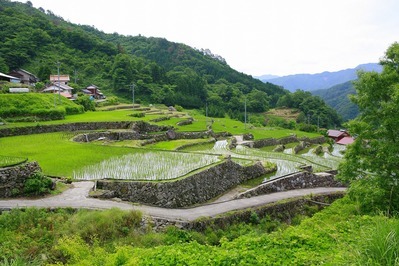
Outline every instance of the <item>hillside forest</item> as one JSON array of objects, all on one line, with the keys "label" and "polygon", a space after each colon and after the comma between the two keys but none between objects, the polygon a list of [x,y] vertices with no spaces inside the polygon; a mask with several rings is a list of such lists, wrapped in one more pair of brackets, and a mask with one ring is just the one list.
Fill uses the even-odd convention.
[{"label": "hillside forest", "polygon": [[[140,36],[124,36],[117,33],[107,34],[91,26],[77,25],[66,21],[49,10],[33,8],[31,2],[23,3],[0,0],[0,43],[0,72],[5,73],[15,69],[22,68],[38,76],[40,80],[35,89],[39,92],[48,81],[50,74],[57,74],[57,62],[60,62],[60,72],[71,76],[71,85],[78,91],[94,83],[107,95],[128,103],[132,98],[132,84],[135,84],[135,102],[149,104],[161,103],[170,106],[178,105],[190,109],[199,109],[213,117],[228,117],[243,121],[245,109],[250,115],[252,123],[260,125],[292,127],[296,125],[275,120],[266,120],[262,114],[272,108],[285,107],[297,109],[300,113],[296,122],[305,130],[315,129],[316,125],[327,128],[340,125],[341,119],[333,109],[325,104],[323,100],[307,92],[299,91],[292,93],[282,87],[260,81],[231,68],[221,56],[212,54],[209,49],[194,49],[184,44],[171,42],[166,39]],[[7,86],[3,85],[0,92],[7,93]]]}]

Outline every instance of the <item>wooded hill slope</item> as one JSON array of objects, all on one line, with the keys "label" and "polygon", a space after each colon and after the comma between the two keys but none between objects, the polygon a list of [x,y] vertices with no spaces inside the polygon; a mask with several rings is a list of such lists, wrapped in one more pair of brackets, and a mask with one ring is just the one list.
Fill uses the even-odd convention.
[{"label": "wooded hill slope", "polygon": [[[187,108],[197,108],[204,109],[208,104],[208,115],[220,117],[227,114],[232,118],[243,119],[245,101],[248,112],[259,113],[266,111],[270,108],[275,107],[280,97],[290,93],[286,90],[270,83],[265,83],[232,69],[222,57],[213,54],[206,50],[196,50],[184,44],[171,42],[166,39],[140,36],[124,36],[116,33],[107,34],[90,26],[72,24],[48,10],[33,8],[31,2],[23,3],[0,0],[0,52],[0,72],[6,73],[13,69],[22,68],[37,75],[42,81],[46,81],[50,74],[57,74],[57,62],[61,63],[60,72],[71,76],[74,88],[83,88],[91,84],[99,86],[105,93],[118,95],[128,99],[132,98],[131,84],[135,83],[135,100],[139,103],[160,103],[168,105],[180,105]],[[326,121],[326,125],[336,124],[338,121]]]}]

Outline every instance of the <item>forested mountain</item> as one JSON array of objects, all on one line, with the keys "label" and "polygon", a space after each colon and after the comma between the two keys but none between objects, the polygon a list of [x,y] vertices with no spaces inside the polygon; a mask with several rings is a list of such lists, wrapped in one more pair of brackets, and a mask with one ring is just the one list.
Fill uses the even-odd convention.
[{"label": "forested mountain", "polygon": [[357,93],[356,92],[352,81],[349,81],[342,84],[337,85],[325,90],[317,90],[312,92],[312,94],[321,97],[326,103],[337,111],[341,115],[344,120],[350,120],[355,118],[359,114],[359,110],[357,106],[349,99],[349,95],[353,95]]},{"label": "forested mountain", "polygon": [[162,103],[168,105],[180,105],[187,108],[204,108],[207,102],[209,115],[219,117],[228,115],[232,118],[243,119],[244,101],[248,112],[261,113],[275,106],[280,98],[290,92],[279,86],[262,82],[231,68],[222,57],[213,54],[207,49],[196,50],[184,44],[171,42],[166,39],[140,36],[124,36],[116,33],[107,34],[91,26],[79,25],[68,22],[48,10],[33,8],[31,2],[23,3],[0,0],[0,72],[6,73],[17,68],[22,68],[36,75],[45,83],[51,74],[57,74],[57,62],[60,62],[60,74],[69,74],[75,88],[80,89],[94,83],[107,94],[113,94],[130,100],[132,96],[131,84],[135,83],[135,101],[145,103]]},{"label": "forested mountain", "polygon": [[291,91],[294,91],[298,89],[309,91],[325,89],[329,88],[335,85],[341,84],[346,82],[357,78],[357,71],[361,70],[369,72],[370,71],[374,71],[381,72],[382,68],[379,64],[375,63],[369,63],[360,65],[355,68],[347,69],[334,72],[326,72],[314,74],[304,74],[290,75],[277,78],[273,79],[266,80],[266,81],[283,87]]}]

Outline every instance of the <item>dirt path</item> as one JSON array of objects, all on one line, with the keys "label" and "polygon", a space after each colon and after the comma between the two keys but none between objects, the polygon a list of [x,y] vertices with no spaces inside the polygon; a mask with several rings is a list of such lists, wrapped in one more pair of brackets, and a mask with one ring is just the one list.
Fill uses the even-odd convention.
[{"label": "dirt path", "polygon": [[94,199],[88,197],[89,192],[93,186],[93,182],[87,181],[83,182],[78,182],[74,183],[74,187],[66,191],[59,195],[51,197],[33,200],[29,199],[22,199],[0,200],[0,209],[7,209],[27,207],[49,208],[64,207],[94,209],[103,209],[118,208],[126,210],[138,210],[150,216],[164,218],[172,220],[182,220],[189,221],[194,220],[200,217],[212,217],[230,211],[260,206],[285,199],[303,196],[311,194],[324,194],[339,191],[345,191],[346,188],[323,188],[303,189],[274,193],[245,199],[231,200],[204,205],[197,207],[181,209],[170,209],[141,205],[134,205],[130,203],[107,200]]}]

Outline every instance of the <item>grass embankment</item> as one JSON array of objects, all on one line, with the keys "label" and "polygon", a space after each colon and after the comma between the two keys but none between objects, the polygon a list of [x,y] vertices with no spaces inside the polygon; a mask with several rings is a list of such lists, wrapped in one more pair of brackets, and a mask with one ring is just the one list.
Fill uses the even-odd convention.
[{"label": "grass embankment", "polygon": [[[292,218],[290,226],[268,218],[260,219],[255,215],[251,216],[250,222],[246,224],[242,223],[229,226],[223,229],[209,227],[202,233],[169,227],[165,232],[157,233],[140,228],[140,214],[133,212],[126,212],[115,209],[101,212],[82,210],[78,211],[62,210],[50,212],[45,210],[31,209],[24,211],[16,210],[0,215],[0,259],[5,258],[8,263],[14,261],[23,265],[29,261],[35,265],[61,262],[70,265],[322,265],[395,265],[399,243],[396,236],[399,231],[399,219],[377,215],[363,215],[358,213],[357,205],[346,198],[335,202],[329,207],[309,218],[300,215]],[[315,209],[309,208],[308,215]]]},{"label": "grass embankment", "polygon": [[58,97],[58,95],[48,94],[31,93],[27,94],[0,94],[0,118],[12,121],[17,121],[21,122],[28,121],[34,121],[62,119],[67,115],[82,113],[84,111],[83,107],[74,103],[62,96]]}]

